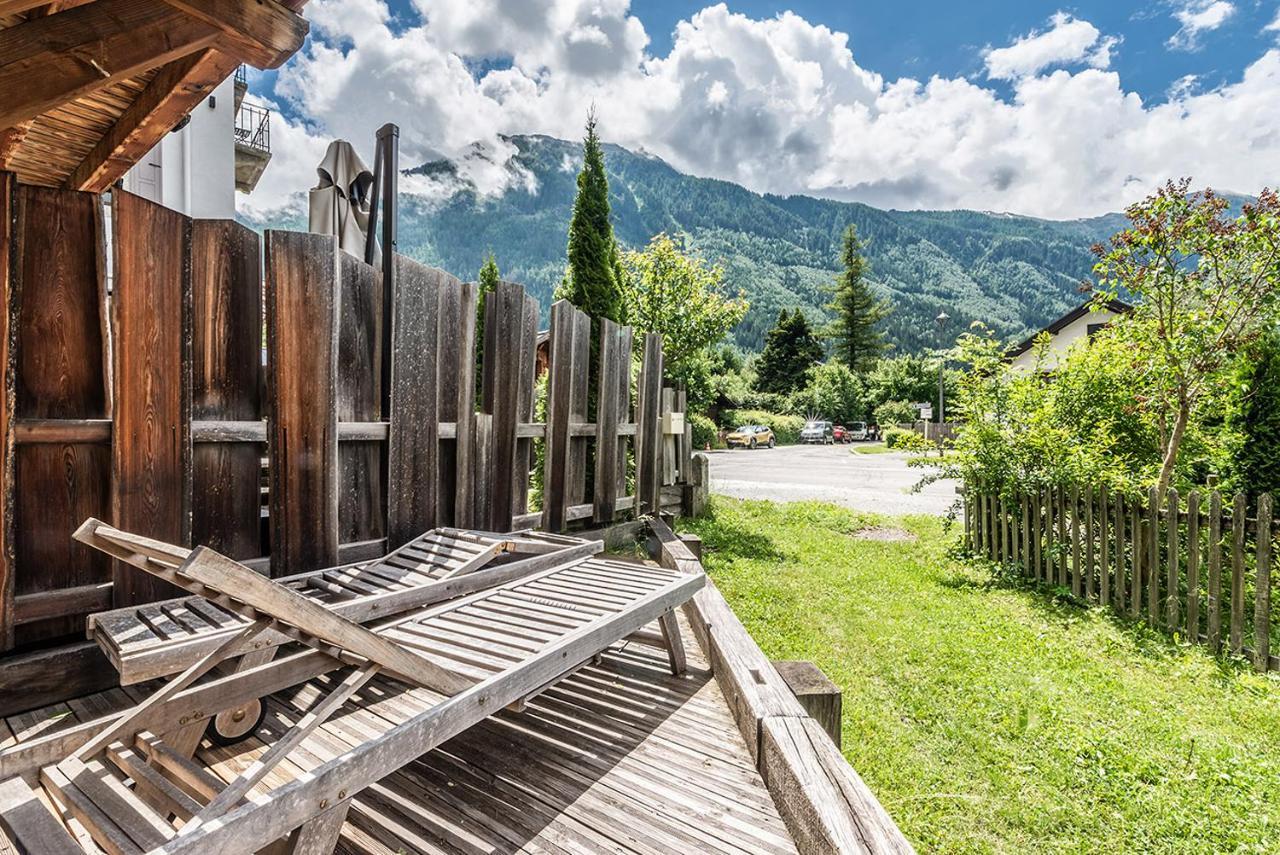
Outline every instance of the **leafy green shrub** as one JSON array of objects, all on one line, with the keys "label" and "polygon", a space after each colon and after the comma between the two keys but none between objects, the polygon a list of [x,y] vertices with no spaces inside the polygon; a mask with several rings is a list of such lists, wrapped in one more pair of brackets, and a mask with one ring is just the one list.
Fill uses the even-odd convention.
[{"label": "leafy green shrub", "polygon": [[688,416],[692,429],[692,439],[694,450],[701,450],[709,444],[713,448],[722,446],[717,426],[711,419],[704,415],[697,413],[693,413]]},{"label": "leafy green shrub", "polygon": [[731,429],[742,425],[757,424],[766,426],[773,430],[778,444],[793,444],[797,442],[805,421],[802,417],[757,410],[725,410],[722,415],[722,419]]},{"label": "leafy green shrub", "polygon": [[901,400],[889,400],[876,407],[873,414],[874,423],[881,425],[887,425],[915,421],[919,414],[910,402]]},{"label": "leafy green shrub", "polygon": [[914,431],[897,428],[889,428],[884,431],[884,440],[886,447],[894,449],[900,449],[904,448],[906,443],[910,442],[910,438],[918,435]]}]

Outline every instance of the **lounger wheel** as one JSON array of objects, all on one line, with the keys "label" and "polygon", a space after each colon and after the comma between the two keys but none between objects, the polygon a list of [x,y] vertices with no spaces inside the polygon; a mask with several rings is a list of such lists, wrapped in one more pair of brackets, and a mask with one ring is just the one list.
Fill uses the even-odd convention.
[{"label": "lounger wheel", "polygon": [[265,717],[265,704],[258,698],[239,707],[219,713],[209,722],[206,733],[207,737],[215,744],[222,746],[234,745],[256,731]]}]

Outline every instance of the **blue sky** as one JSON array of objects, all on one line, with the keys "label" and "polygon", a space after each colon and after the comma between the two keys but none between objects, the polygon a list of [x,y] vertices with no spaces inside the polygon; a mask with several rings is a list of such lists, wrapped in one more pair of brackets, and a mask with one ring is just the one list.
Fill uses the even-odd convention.
[{"label": "blue sky", "polygon": [[[447,157],[463,161],[463,179],[484,193],[537,192],[511,163],[501,134],[538,133],[575,138],[588,107],[596,105],[605,139],[661,156],[686,173],[733,180],[759,192],[803,193],[901,208],[977,208],[1060,218],[1115,211],[1165,180],[1185,175],[1223,190],[1248,193],[1280,181],[1280,0],[1164,0],[1158,3],[876,2],[682,2],[675,0],[311,0],[305,11],[314,26],[306,48],[277,73],[257,76],[252,89],[281,110],[281,133],[295,141],[252,208],[288,204],[333,135],[359,140],[385,120],[400,122],[407,160]],[[444,194],[452,187],[410,186],[410,193]]]}]

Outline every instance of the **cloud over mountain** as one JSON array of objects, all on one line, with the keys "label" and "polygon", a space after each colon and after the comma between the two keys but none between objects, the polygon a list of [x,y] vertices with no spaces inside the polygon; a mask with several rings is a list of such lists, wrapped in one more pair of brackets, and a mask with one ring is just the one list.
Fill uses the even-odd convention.
[{"label": "cloud over mountain", "polygon": [[[496,194],[509,186],[511,149],[502,134],[538,133],[578,138],[586,111],[594,103],[605,139],[653,152],[689,174],[731,180],[761,192],[813,194],[900,208],[977,208],[1065,218],[1118,209],[1169,177],[1191,173],[1199,183],[1251,192],[1280,174],[1280,49],[1266,50],[1235,81],[1205,93],[1176,88],[1163,103],[1146,103],[1109,68],[1118,41],[1087,21],[1058,12],[1043,27],[984,54],[989,83],[962,77],[890,80],[857,62],[855,40],[789,12],[759,20],[713,4],[677,23],[666,55],[651,54],[641,7],[619,0],[416,0],[409,14],[394,18],[382,0],[313,0],[307,10],[314,27],[308,47],[279,73],[274,92],[292,118],[275,132],[298,146],[274,164],[247,207],[260,210],[284,203],[289,193],[311,186],[322,140],[337,135],[363,144],[386,120],[400,123],[406,163],[449,157],[481,193]],[[478,143],[486,157],[465,157]]]}]

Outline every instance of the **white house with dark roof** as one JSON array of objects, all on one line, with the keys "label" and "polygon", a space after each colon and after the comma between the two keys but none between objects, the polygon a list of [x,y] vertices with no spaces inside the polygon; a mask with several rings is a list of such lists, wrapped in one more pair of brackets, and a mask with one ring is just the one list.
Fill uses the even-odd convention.
[{"label": "white house with dark roof", "polygon": [[1100,306],[1089,300],[1071,310],[1005,353],[1012,367],[1018,370],[1032,370],[1036,363],[1035,343],[1041,335],[1047,333],[1050,337],[1050,343],[1042,367],[1051,371],[1076,342],[1089,338],[1108,324],[1117,316],[1128,313],[1133,307],[1129,304],[1118,299],[1108,301]]}]

